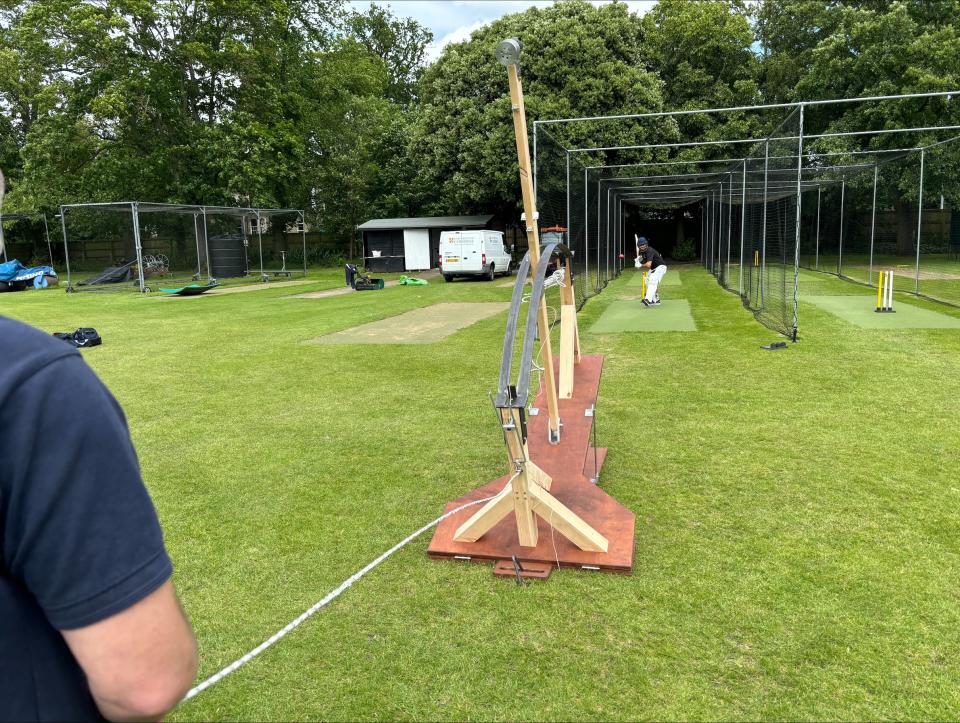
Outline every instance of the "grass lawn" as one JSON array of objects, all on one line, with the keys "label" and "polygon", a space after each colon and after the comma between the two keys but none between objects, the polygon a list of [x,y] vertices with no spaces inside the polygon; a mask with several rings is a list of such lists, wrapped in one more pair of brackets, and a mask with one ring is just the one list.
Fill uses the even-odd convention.
[{"label": "grass lawn", "polygon": [[[800,342],[777,352],[759,348],[777,339],[704,271],[686,266],[668,298],[687,300],[698,332],[591,334],[590,327],[620,298],[636,294],[624,276],[587,304],[579,317],[584,352],[606,354],[597,415],[598,443],[611,448],[600,483],[638,516],[636,568],[632,577],[565,571],[525,588],[492,576],[490,566],[431,561],[425,554],[429,534],[401,551],[271,650],[171,714],[171,721],[226,719],[265,720],[955,719],[960,716],[960,491],[959,470],[960,331],[953,329],[860,329],[809,303],[800,304]],[[304,344],[308,340],[438,303],[507,301],[511,291],[497,283],[438,283],[314,299],[288,299],[288,295],[342,285],[342,271],[311,272],[316,285],[166,302],[133,294],[68,296],[59,290],[0,295],[0,311],[50,331],[96,326],[105,345],[83,352],[125,408],[176,567],[175,581],[198,634],[203,678],[253,648],[369,561],[439,513],[446,502],[506,472],[503,443],[486,394],[496,383],[505,317],[501,312],[429,345]],[[865,291],[826,274],[803,274],[800,294],[834,296]],[[960,318],[960,311],[912,299],[909,303]]]}]

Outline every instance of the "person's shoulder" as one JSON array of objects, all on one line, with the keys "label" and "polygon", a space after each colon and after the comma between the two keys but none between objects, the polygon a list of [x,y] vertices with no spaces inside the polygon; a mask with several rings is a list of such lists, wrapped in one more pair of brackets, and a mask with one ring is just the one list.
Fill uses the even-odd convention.
[{"label": "person's shoulder", "polygon": [[78,351],[55,337],[21,322],[0,316],[0,398],[6,395],[10,387],[20,384],[40,369],[60,359],[79,355]]}]

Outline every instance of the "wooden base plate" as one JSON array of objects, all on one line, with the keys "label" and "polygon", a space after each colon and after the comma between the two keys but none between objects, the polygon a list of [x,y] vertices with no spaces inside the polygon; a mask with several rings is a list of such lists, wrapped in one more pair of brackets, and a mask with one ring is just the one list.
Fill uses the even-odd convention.
[{"label": "wooden base plate", "polygon": [[[458,542],[452,539],[456,529],[476,511],[476,506],[470,507],[444,520],[438,527],[428,548],[428,554],[435,559],[467,558],[478,561],[510,560],[513,555],[525,563],[544,563],[558,567],[572,567],[600,571],[630,573],[633,567],[635,515],[590,481],[598,475],[608,450],[602,448],[595,450],[591,445],[593,418],[584,413],[595,405],[602,370],[603,356],[584,356],[576,368],[576,381],[573,399],[560,400],[559,407],[562,426],[561,441],[554,446],[549,443],[545,395],[541,392],[534,405],[542,411],[528,420],[528,444],[531,460],[553,478],[550,493],[608,539],[607,553],[582,551],[550,526],[549,521],[538,516],[538,543],[536,547],[523,547],[519,544],[515,516],[511,513],[476,542]],[[469,502],[493,496],[501,491],[510,478],[508,474],[446,505],[447,512]]]}]

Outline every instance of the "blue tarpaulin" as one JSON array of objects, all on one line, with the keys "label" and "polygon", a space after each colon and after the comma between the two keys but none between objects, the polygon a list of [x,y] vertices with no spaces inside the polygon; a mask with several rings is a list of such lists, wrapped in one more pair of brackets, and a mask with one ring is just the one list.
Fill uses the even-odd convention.
[{"label": "blue tarpaulin", "polygon": [[49,266],[26,267],[15,259],[4,263],[0,263],[0,281],[6,282],[33,281],[33,285],[37,288],[46,288],[48,284],[45,276],[57,276],[55,270]]}]

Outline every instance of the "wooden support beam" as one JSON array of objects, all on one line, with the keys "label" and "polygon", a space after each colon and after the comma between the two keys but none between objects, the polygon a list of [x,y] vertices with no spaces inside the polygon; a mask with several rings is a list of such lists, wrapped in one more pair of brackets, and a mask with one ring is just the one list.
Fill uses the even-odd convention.
[{"label": "wooden support beam", "polygon": [[461,542],[474,542],[478,540],[504,518],[513,511],[514,507],[512,483],[508,483],[498,495],[483,506],[457,529],[454,535],[454,540]]},{"label": "wooden support beam", "polygon": [[574,375],[576,328],[576,307],[569,304],[561,304],[560,343],[560,358],[559,395],[561,399],[569,399],[573,397],[574,385]]},{"label": "wooden support beam", "polygon": [[534,487],[529,490],[530,495],[535,499],[534,511],[545,520],[557,531],[582,550],[597,552],[608,552],[608,543],[607,539],[571,510],[564,505],[555,497],[542,489]]},{"label": "wooden support beam", "polygon": [[[531,163],[523,94],[517,66],[514,64],[507,66],[508,72],[517,150],[529,253],[531,258],[531,268],[535,269],[540,257],[540,246],[535,194],[531,169]],[[558,438],[560,430],[559,407],[546,301],[544,297],[541,301],[538,317],[538,330],[542,347],[541,357],[544,361],[544,383],[546,387],[550,434]]]}]

